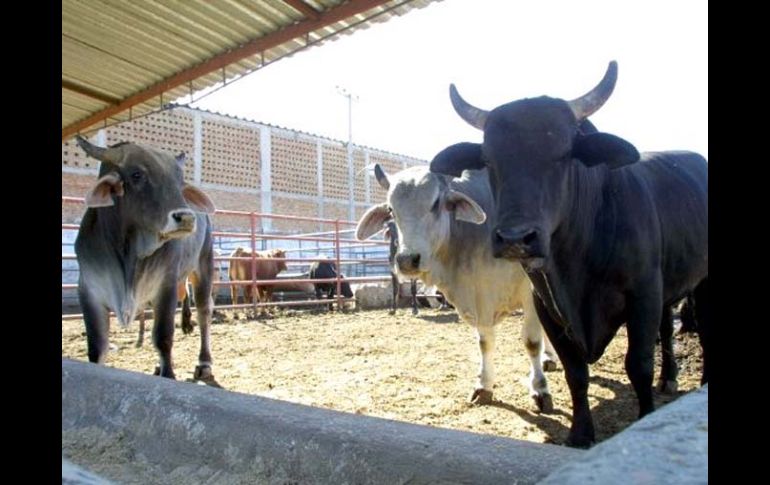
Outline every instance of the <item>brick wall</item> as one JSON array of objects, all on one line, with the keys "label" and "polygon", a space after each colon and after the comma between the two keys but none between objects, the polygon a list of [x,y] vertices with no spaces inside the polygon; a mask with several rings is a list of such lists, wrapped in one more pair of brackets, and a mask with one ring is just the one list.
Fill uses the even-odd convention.
[{"label": "brick wall", "polygon": [[[145,143],[175,153],[186,152],[185,178],[190,182],[195,182],[208,193],[219,209],[262,211],[264,199],[272,204],[272,213],[349,220],[349,185],[347,147],[343,142],[285,129],[187,108],[178,108],[107,128],[90,140],[101,145],[127,141]],[[372,173],[367,177],[364,169],[367,163],[378,163],[390,174],[425,161],[364,147],[353,147],[353,176],[354,212],[358,218],[369,205],[383,201],[385,195]],[[98,162],[86,156],[72,139],[62,144],[62,195],[83,197],[97,177]],[[324,224],[272,221],[272,231],[295,233],[332,230]],[[215,216],[215,227],[219,230],[248,230],[248,219],[231,216]],[[84,210],[80,204],[62,204],[62,222],[78,223]],[[269,174],[262,159],[266,150],[269,156]],[[322,154],[322,171],[318,173],[318,151]],[[264,192],[265,177],[269,177],[270,193]],[[319,195],[319,174],[321,178],[321,191]]]}]

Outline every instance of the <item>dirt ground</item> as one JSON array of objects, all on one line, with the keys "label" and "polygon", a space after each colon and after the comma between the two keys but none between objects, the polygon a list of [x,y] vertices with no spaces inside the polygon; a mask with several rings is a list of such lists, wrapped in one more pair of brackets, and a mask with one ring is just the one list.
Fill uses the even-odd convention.
[{"label": "dirt ground", "polygon": [[[523,318],[514,315],[499,325],[496,358],[497,382],[492,405],[478,407],[467,402],[476,380],[480,359],[474,328],[458,320],[456,312],[424,309],[414,318],[408,309],[400,309],[394,317],[384,310],[323,313],[312,311],[278,310],[273,317],[247,321],[241,311],[235,320],[231,311],[225,311],[226,318],[212,326],[213,371],[218,382],[228,390],[365,415],[539,442],[564,443],[571,421],[571,403],[562,368],[547,374],[555,408],[554,415],[537,414],[525,383],[530,365],[519,336]],[[589,400],[596,425],[597,441],[605,440],[635,422],[638,410],[636,398],[624,370],[624,357],[627,345],[625,327],[621,329],[600,360],[590,368]],[[147,331],[144,347],[138,349],[134,346],[138,332],[138,322],[123,330],[113,319],[110,341],[118,347],[108,357],[107,366],[151,374],[158,360]],[[675,349],[680,368],[678,396],[666,396],[654,392],[656,408],[698,387],[702,367],[701,352],[696,334],[676,335]],[[177,327],[173,355],[178,380],[192,378],[199,346],[198,330],[186,336]],[[87,361],[85,331],[82,320],[62,322],[62,357]],[[660,369],[660,348],[656,347],[656,380]]]}]

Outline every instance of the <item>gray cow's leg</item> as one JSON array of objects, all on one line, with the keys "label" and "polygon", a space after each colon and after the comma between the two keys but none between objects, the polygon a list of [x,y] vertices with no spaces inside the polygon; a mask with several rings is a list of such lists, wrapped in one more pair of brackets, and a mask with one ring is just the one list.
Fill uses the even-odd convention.
[{"label": "gray cow's leg", "polygon": [[530,359],[530,366],[531,370],[529,380],[530,394],[534,401],[538,410],[542,413],[553,413],[553,400],[549,390],[546,377],[544,373],[543,358],[544,360],[544,336],[542,327],[538,318],[532,301],[531,294],[529,292],[524,300],[524,323],[522,327],[522,338],[528,355]]},{"label": "gray cow's leg", "polygon": [[78,292],[79,299],[84,318],[87,338],[88,358],[90,362],[103,364],[105,362],[107,353],[109,349],[109,314],[107,309],[102,304],[95,302],[86,289],[79,287]]},{"label": "gray cow's leg", "polygon": [[210,276],[200,277],[199,284],[194,288],[195,294],[196,306],[201,342],[199,356],[199,360],[194,373],[194,379],[199,380],[216,387],[221,387],[214,378],[212,370],[213,361],[210,349],[210,336],[213,301],[211,294],[212,286]]},{"label": "gray cow's leg", "polygon": [[177,302],[177,287],[175,278],[170,278],[169,280],[159,292],[154,303],[154,311],[153,342],[159,354],[159,366],[154,373],[163,377],[175,379],[175,375],[173,370],[172,353],[174,330],[174,319]]},{"label": "gray cow's leg", "polygon": [[411,293],[412,311],[412,315],[417,315],[418,313],[417,298],[417,280],[412,278],[411,283]]},{"label": "gray cow's leg", "polygon": [[678,388],[677,380],[678,370],[674,352],[673,341],[673,323],[671,307],[664,307],[662,314],[660,326],[661,349],[662,355],[662,366],[657,388],[660,392],[668,394],[675,394]]},{"label": "gray cow's leg", "polygon": [[471,396],[470,401],[474,404],[484,405],[492,402],[493,391],[493,387],[495,379],[495,372],[493,360],[496,340],[495,329],[493,325],[479,325],[476,327],[481,357],[481,363],[478,382],[474,391]]},{"label": "gray cow's leg", "polygon": [[137,348],[142,348],[143,344],[145,329],[145,308],[141,308],[139,316],[139,331],[137,340],[135,346]]}]

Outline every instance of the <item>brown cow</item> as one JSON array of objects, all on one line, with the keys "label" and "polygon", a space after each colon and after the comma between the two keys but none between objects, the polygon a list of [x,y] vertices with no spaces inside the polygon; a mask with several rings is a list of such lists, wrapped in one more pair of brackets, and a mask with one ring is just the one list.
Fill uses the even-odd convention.
[{"label": "brown cow", "polygon": [[[256,280],[268,280],[275,279],[278,273],[287,269],[285,261],[266,261],[261,258],[285,258],[286,254],[284,250],[278,249],[263,251],[256,251]],[[235,281],[252,280],[251,266],[253,262],[245,260],[230,260],[229,277],[230,281]],[[244,284],[244,301],[245,303],[249,295],[253,295],[255,290],[258,302],[267,302],[272,300],[273,289],[273,285],[257,285],[253,289],[251,284]],[[231,254],[230,257],[251,257],[252,253],[247,249],[238,246]],[[239,291],[238,290],[238,285],[231,285],[231,295],[233,304],[238,304]]]}]

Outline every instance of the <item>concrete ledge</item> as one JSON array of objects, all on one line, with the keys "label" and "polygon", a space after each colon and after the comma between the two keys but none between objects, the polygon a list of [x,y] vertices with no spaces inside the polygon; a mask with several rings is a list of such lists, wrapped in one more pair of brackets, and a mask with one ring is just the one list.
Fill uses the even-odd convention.
[{"label": "concrete ledge", "polygon": [[68,460],[62,457],[62,485],[110,485],[113,483],[107,481],[102,478],[91,473],[75,465]]},{"label": "concrete ledge", "polygon": [[635,485],[650,484],[708,484],[708,387],[707,385],[670,403],[633,424],[622,432],[590,449],[579,460],[571,461],[539,483],[546,485],[586,483]]},{"label": "concrete ledge", "polygon": [[62,358],[62,454],[81,466],[121,483],[147,483],[140,473],[153,473],[153,483],[327,483],[339,484],[426,483],[523,484],[536,483],[557,467],[584,454],[581,450],[411,424],[327,410],[155,377]]}]

